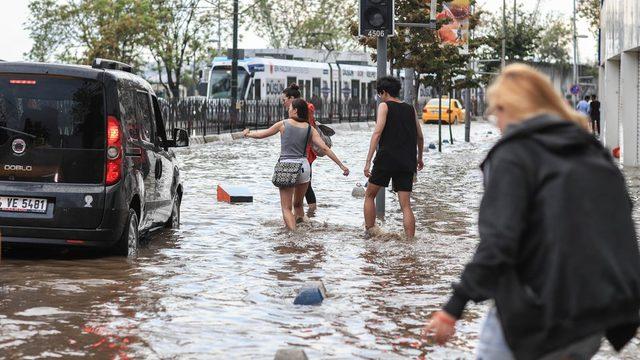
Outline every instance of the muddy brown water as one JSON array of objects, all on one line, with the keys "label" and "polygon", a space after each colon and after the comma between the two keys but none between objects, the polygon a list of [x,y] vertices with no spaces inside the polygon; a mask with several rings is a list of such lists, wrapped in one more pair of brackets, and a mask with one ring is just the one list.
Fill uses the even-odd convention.
[{"label": "muddy brown water", "polygon": [[[497,136],[497,131],[487,124],[473,124],[472,144],[462,143],[464,126],[454,126],[455,144],[445,145],[442,155],[432,150],[425,155],[426,169],[420,174],[413,198],[418,226],[417,239],[409,241],[401,238],[401,214],[393,194],[387,193],[387,218],[383,227],[390,235],[365,240],[361,212],[362,200],[351,197],[352,186],[363,181],[362,170],[369,139],[368,131],[339,131],[334,138],[335,150],[353,172],[345,179],[337,167],[324,157],[314,164],[314,182],[319,208],[313,219],[294,234],[283,230],[277,191],[269,182],[279,148],[277,137],[261,141],[252,140],[196,146],[179,151],[185,185],[181,230],[156,233],[144,244],[138,259],[125,259],[51,249],[5,249],[0,267],[0,359],[94,358],[99,359],[270,359],[282,347],[302,347],[311,359],[393,359],[398,358],[473,359],[473,350],[487,304],[470,305],[453,341],[445,347],[419,343],[419,334],[426,318],[446,300],[451,287],[477,244],[476,216],[482,189],[478,165]],[[330,295],[320,307],[301,307],[292,305],[297,290],[307,281],[323,280]],[[215,192],[217,183],[249,186],[254,193],[254,203],[237,205],[216,203]],[[635,339],[622,355],[616,355],[604,345],[597,359],[640,358],[640,340]],[[627,171],[632,195],[636,201],[640,195],[640,171]],[[424,126],[427,143],[437,140],[437,126]]]}]

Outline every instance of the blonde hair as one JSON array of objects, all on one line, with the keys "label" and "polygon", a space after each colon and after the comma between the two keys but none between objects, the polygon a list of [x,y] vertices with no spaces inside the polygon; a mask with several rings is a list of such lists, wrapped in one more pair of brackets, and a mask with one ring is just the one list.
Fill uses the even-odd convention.
[{"label": "blonde hair", "polygon": [[533,116],[543,114],[555,114],[565,120],[573,122],[588,130],[588,119],[569,105],[559,92],[554,89],[549,78],[528,65],[522,64],[513,64],[505,67],[487,90],[487,99],[492,110],[500,107],[507,109],[519,120],[525,120]]}]

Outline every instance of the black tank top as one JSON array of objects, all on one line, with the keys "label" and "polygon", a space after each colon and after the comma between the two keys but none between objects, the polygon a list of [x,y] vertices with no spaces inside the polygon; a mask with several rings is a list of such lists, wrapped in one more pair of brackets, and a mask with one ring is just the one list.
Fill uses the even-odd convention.
[{"label": "black tank top", "polygon": [[385,126],[380,139],[379,146],[374,162],[376,168],[381,170],[401,172],[415,172],[417,165],[417,131],[416,114],[413,106],[403,102],[401,103],[389,101],[385,102],[388,107],[388,112]]}]

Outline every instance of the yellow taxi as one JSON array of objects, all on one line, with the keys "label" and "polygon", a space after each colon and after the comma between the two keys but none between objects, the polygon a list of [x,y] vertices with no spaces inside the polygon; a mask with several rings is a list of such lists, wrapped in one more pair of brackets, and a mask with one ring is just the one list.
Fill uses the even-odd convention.
[{"label": "yellow taxi", "polygon": [[[451,99],[443,97],[442,100],[442,121],[444,125],[449,123],[453,124],[465,122],[465,111],[460,102],[456,99]],[[433,98],[425,105],[422,111],[422,119],[423,123],[437,123],[439,119],[439,98]]]}]

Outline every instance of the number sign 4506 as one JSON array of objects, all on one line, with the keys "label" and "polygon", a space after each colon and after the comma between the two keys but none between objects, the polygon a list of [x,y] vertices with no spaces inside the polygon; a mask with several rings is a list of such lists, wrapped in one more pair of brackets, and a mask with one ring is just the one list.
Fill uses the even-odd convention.
[{"label": "number sign 4506", "polygon": [[367,35],[369,37],[382,37],[386,36],[386,31],[384,30],[368,30]]}]

